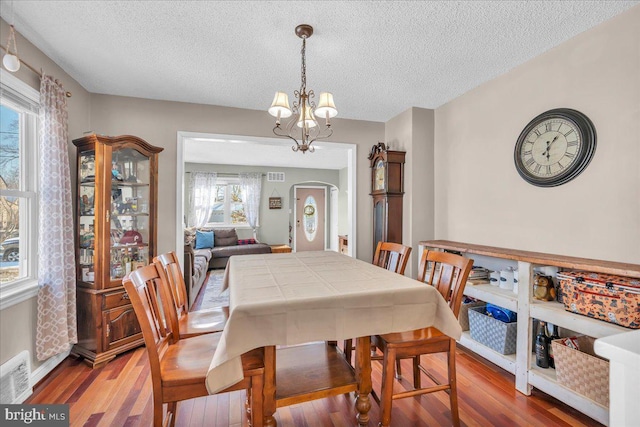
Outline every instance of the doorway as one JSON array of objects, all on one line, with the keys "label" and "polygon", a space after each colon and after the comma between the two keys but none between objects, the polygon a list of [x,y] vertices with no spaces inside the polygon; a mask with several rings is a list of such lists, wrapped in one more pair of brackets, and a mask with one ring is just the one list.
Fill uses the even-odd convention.
[{"label": "doorway", "polygon": [[295,214],[294,251],[322,251],[326,249],[326,187],[316,187],[296,186],[294,190],[295,198]]},{"label": "doorway", "polygon": [[[273,167],[283,166],[288,167],[293,163],[300,162],[300,155],[293,162],[286,156],[293,150],[279,138],[246,136],[182,131],[177,131],[176,151],[176,192],[175,231],[175,243],[174,247],[179,259],[183,259],[184,236],[186,204],[186,188],[189,183],[185,181],[185,162],[201,162],[207,153],[215,157],[215,163],[235,165],[257,165]],[[344,201],[347,205],[347,221],[346,228],[343,233],[348,234],[350,240],[356,241],[357,237],[356,192],[356,181],[357,147],[356,143],[323,142],[316,142],[316,150],[325,150],[330,153],[341,150],[346,158],[346,196]],[[349,255],[356,257],[356,245],[349,245]],[[269,153],[256,154],[256,148],[268,149]],[[309,158],[315,161],[311,168],[318,168],[317,158]],[[230,147],[241,148],[233,150],[233,156],[229,151]],[[287,217],[293,221],[290,210]],[[293,202],[290,209],[295,209]],[[287,149],[281,152],[282,147]]]}]

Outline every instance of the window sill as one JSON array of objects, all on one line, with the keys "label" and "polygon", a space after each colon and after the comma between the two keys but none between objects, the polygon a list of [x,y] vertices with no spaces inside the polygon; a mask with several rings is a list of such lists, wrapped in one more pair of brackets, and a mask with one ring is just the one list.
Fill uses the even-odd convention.
[{"label": "window sill", "polygon": [[[226,224],[212,223],[208,223],[202,228],[213,229],[223,229],[230,228],[241,229],[252,230],[251,226],[247,224]],[[256,229],[260,228],[259,224],[258,226],[257,224]]]},{"label": "window sill", "polygon": [[0,290],[0,310],[3,310],[16,304],[20,303],[36,296],[38,291],[38,281],[34,279],[25,279],[15,283],[3,286]]}]

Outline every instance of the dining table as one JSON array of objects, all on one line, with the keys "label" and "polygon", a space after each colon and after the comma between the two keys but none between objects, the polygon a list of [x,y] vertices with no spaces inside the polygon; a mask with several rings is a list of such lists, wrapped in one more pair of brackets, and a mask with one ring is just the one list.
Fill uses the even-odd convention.
[{"label": "dining table", "polygon": [[[407,331],[433,326],[454,339],[459,339],[462,331],[457,319],[440,293],[433,287],[352,257],[332,251],[301,252],[231,256],[223,277],[223,289],[229,289],[229,316],[206,377],[206,387],[211,395],[243,379],[241,355],[253,349],[264,348],[265,370],[263,400],[264,426],[276,426],[275,414],[277,407],[350,391],[356,391],[355,422],[364,427],[369,422],[371,379],[370,335]],[[353,388],[341,385],[328,376],[323,390],[306,394],[297,389],[314,384],[310,378],[325,377],[324,371],[305,376],[315,356],[325,364],[321,368],[343,372],[345,368],[337,367],[333,360],[317,349],[332,347],[323,343],[340,341],[349,338],[356,338]],[[304,347],[310,342],[323,342],[319,347]],[[293,385],[295,390],[288,395],[284,389]],[[349,361],[343,360],[345,366],[350,367]]]}]

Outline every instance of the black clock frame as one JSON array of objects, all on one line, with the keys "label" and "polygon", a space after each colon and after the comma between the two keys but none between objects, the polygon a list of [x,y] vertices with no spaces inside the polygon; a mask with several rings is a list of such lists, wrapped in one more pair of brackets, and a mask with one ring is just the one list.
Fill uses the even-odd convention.
[{"label": "black clock frame", "polygon": [[[537,116],[529,122],[520,134],[517,140],[514,151],[514,160],[516,169],[519,174],[524,180],[533,185],[541,187],[552,187],[564,184],[574,179],[588,166],[594,155],[596,148],[596,131],[594,126],[590,119],[584,114],[579,111],[567,108],[560,108],[547,111]],[[576,160],[573,164],[568,167],[566,171],[552,178],[540,178],[529,173],[522,162],[520,152],[527,136],[531,131],[537,127],[544,121],[556,118],[560,118],[568,121],[574,124],[579,133],[582,144]]]}]

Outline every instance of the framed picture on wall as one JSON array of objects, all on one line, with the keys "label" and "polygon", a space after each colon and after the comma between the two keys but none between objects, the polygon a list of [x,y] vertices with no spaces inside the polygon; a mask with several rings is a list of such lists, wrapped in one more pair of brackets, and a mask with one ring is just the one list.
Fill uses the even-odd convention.
[{"label": "framed picture on wall", "polygon": [[282,198],[280,197],[269,197],[269,209],[281,209],[282,207]]}]

